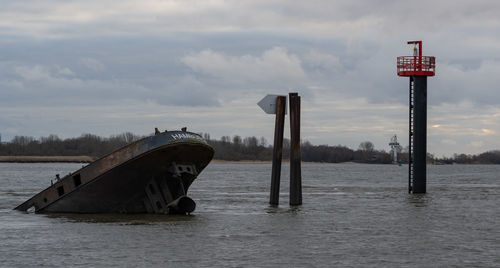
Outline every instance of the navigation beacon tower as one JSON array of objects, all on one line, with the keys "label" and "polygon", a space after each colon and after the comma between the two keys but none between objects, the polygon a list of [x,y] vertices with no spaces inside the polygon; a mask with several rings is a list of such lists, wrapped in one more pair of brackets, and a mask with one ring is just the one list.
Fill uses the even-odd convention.
[{"label": "navigation beacon tower", "polygon": [[401,147],[397,140],[397,135],[394,135],[391,139],[390,143],[389,144],[391,148],[391,152],[390,153],[392,157],[393,161],[393,163],[397,163],[398,161],[398,157],[397,159],[398,154],[401,150]]},{"label": "navigation beacon tower", "polygon": [[409,193],[426,193],[426,157],[427,153],[426,149],[427,115],[427,76],[435,76],[435,57],[431,56],[422,56],[422,41],[409,41],[408,44],[414,44],[414,50],[413,56],[403,56],[397,57],[397,72],[398,76],[409,77],[409,170]]}]

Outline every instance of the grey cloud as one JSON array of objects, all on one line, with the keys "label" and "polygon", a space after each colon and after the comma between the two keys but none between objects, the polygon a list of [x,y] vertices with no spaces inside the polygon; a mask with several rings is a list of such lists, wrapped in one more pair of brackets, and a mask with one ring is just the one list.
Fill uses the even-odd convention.
[{"label": "grey cloud", "polygon": [[187,76],[150,79],[148,86],[141,85],[141,81],[129,81],[118,79],[107,80],[78,78],[69,68],[48,67],[39,65],[31,66],[22,65],[14,68],[17,78],[10,80],[0,80],[0,84],[7,95],[0,100],[4,105],[37,103],[35,104],[57,105],[70,103],[74,105],[88,104],[95,105],[104,105],[130,99],[149,101],[154,101],[165,105],[184,106],[182,105],[192,106],[203,105],[208,106],[217,105],[216,93],[205,90],[204,86],[192,77]]},{"label": "grey cloud", "polygon": [[164,105],[179,106],[179,104],[186,106],[218,106],[219,102],[217,98],[220,93],[215,89],[209,87],[200,82],[196,77],[190,75],[186,75],[177,79],[163,79],[159,81],[157,92],[157,98],[152,100]]},{"label": "grey cloud", "polygon": [[79,61],[82,65],[89,69],[97,72],[99,71],[103,71],[105,68],[104,64],[102,64],[99,60],[92,58],[81,58]]},{"label": "grey cloud", "polygon": [[320,52],[314,49],[310,49],[308,53],[304,54],[303,57],[304,66],[306,66],[312,71],[316,70],[322,72],[334,73],[345,68],[342,64],[340,58],[335,55]]},{"label": "grey cloud", "polygon": [[465,28],[467,32],[472,33],[477,29],[488,27],[492,30],[498,29],[498,12],[500,5],[497,1],[462,1],[458,4],[451,1],[437,1],[426,0],[418,2],[386,0],[365,1],[359,0],[329,1],[251,1],[203,1],[119,1],[87,1],[83,2],[37,1],[7,2],[2,5],[0,28],[3,34],[14,34],[48,38],[57,38],[99,36],[155,36],[183,32],[213,33],[218,32],[253,32],[258,31],[278,33],[284,31],[322,39],[334,37],[353,36],[372,38],[386,38],[387,34],[396,35],[401,33],[423,35],[438,31],[446,32],[450,29],[460,31]]},{"label": "grey cloud", "polygon": [[[396,77],[394,59],[400,54],[380,44],[371,44],[362,40],[313,42],[307,39],[294,40],[285,36],[271,37],[264,35],[238,35],[232,40],[233,33],[216,37],[201,35],[183,35],[178,39],[145,39],[141,41],[126,39],[92,41],[86,44],[87,50],[76,40],[42,42],[37,57],[21,56],[26,49],[34,51],[36,46],[15,48],[16,44],[0,46],[10,51],[7,61],[0,62],[4,87],[16,89],[24,85],[24,91],[29,92],[31,86],[34,94],[54,92],[53,96],[61,98],[67,93],[81,93],[84,100],[94,93],[100,96],[96,101],[100,101],[102,96],[144,99],[148,97],[170,105],[217,105],[219,99],[237,98],[241,91],[268,91],[302,89],[306,95],[315,87],[342,94],[346,97],[364,97],[375,103],[391,100],[401,103],[407,103],[407,84],[405,79]],[[499,67],[495,60],[479,60],[481,67],[465,69],[450,63],[438,55],[437,76],[428,80],[431,86],[429,102],[433,105],[443,102],[461,101],[465,99],[490,105],[495,99],[488,96],[494,93],[497,83],[495,73]],[[167,100],[176,100],[171,96],[165,97],[171,92],[197,93],[176,102]],[[23,98],[20,90],[11,90],[11,94],[18,95],[18,100]],[[390,45],[402,48],[406,50],[405,42]],[[36,78],[46,77],[40,85],[32,80]],[[427,46],[423,46],[432,54],[436,45]],[[195,82],[190,85],[183,81],[187,77]],[[255,44],[247,45],[250,40],[259,40]],[[198,101],[186,101],[195,100],[197,96],[204,96]],[[219,40],[231,40],[228,44]],[[473,91],[480,87],[478,92]],[[61,94],[55,92],[61,90]]]},{"label": "grey cloud", "polygon": [[241,84],[256,82],[260,83],[264,82],[271,83],[278,81],[285,84],[295,83],[304,79],[305,75],[304,71],[301,66],[301,61],[296,55],[288,54],[286,49],[280,47],[277,47],[264,51],[261,56],[244,55],[237,57],[227,56],[221,53],[209,50],[205,50],[199,53],[186,56],[182,58],[183,62],[195,71],[207,74],[228,81],[233,81]]},{"label": "grey cloud", "polygon": [[438,66],[436,78],[429,78],[436,81],[429,81],[434,88],[430,92],[430,99],[432,104],[443,103],[458,103],[464,101],[470,101],[478,105],[494,105],[498,104],[498,98],[494,97],[498,95],[498,85],[500,82],[498,75],[500,72],[500,61],[494,60],[487,60],[481,62],[480,66],[475,69],[465,69],[458,65],[444,63]]}]

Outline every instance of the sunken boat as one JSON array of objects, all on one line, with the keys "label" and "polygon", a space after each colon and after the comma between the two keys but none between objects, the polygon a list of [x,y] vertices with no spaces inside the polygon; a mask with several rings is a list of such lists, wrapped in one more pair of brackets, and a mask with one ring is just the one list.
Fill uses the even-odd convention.
[{"label": "sunken boat", "polygon": [[127,145],[57,180],[47,188],[15,208],[21,211],[33,211],[37,213],[145,213],[168,214],[188,214],[195,210],[196,204],[187,194],[188,189],[192,183],[211,160],[214,154],[214,150],[200,135],[183,130],[181,131],[166,131],[161,133],[157,130],[155,135],[144,138]]}]

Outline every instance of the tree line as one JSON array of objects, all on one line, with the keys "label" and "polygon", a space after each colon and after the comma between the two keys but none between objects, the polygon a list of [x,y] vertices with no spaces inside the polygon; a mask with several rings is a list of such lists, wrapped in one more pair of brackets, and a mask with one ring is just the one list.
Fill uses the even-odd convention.
[{"label": "tree line", "polygon": [[500,164],[500,150],[494,150],[490,151],[484,152],[477,155],[465,154],[455,154],[451,157],[434,158],[431,154],[430,158],[432,163],[437,164],[455,164],[453,163],[460,164]]},{"label": "tree line", "polygon": [[[0,142],[0,155],[7,156],[78,156],[83,155],[98,158],[143,137],[127,132],[109,137],[101,137],[91,134],[84,134],[76,138],[61,139],[56,135],[51,135],[38,139],[28,136],[16,136],[9,142]],[[315,162],[337,163],[346,162],[392,164],[391,154],[383,150],[376,150],[372,142],[368,141],[361,142],[357,149],[353,149],[340,145],[333,146],[325,145],[314,145],[305,140],[301,145],[302,161]],[[215,150],[214,159],[233,161],[247,160],[264,161],[272,161],[273,148],[264,137],[258,138],[253,136],[244,138],[238,135],[231,136],[224,136],[219,139],[212,139],[208,133],[200,133],[204,138]],[[465,164],[500,164],[500,151],[489,151],[478,155],[456,154],[449,158],[437,158],[429,153],[427,158],[429,163],[442,164],[450,164],[454,163]],[[285,138],[283,142],[283,159],[289,159],[290,151],[290,141]],[[406,164],[408,157],[407,148],[398,153],[398,160]]]},{"label": "tree line", "polygon": [[121,134],[111,136],[107,138],[100,137],[92,134],[83,134],[79,137],[75,138],[61,139],[56,135],[50,135],[39,139],[29,136],[16,136],[9,142],[0,143],[0,155],[11,156],[77,156],[82,155],[89,156],[96,158],[103,156],[133,141],[140,139],[141,137],[128,132]]},{"label": "tree line", "polygon": [[[335,163],[348,162],[371,163],[383,163],[387,164],[392,162],[391,156],[387,152],[374,149],[373,143],[369,142],[362,142],[358,150],[353,150],[344,146],[312,145],[309,141],[301,142],[301,152],[302,160],[308,162],[320,162]],[[243,138],[238,135],[232,137],[224,136],[219,140],[210,139],[210,135],[201,133],[205,139],[215,150],[215,159],[226,160],[251,160],[268,161],[272,160],[273,147],[267,144],[267,140],[263,137],[259,138],[253,136],[249,137]],[[285,160],[289,159],[290,153],[290,140],[284,138],[282,155]]]},{"label": "tree line", "polygon": [[[0,143],[0,155],[9,156],[70,156],[83,155],[98,158],[143,137],[127,132],[118,135],[114,135],[106,138],[91,134],[84,134],[76,138],[61,139],[56,135],[51,135],[38,139],[28,136],[16,136],[9,142]],[[272,161],[273,148],[264,137],[258,138],[253,136],[244,138],[238,135],[231,136],[224,136],[219,139],[211,139],[209,133],[200,133],[215,150],[214,159],[233,161],[247,160],[264,161]],[[366,147],[360,146],[359,150],[353,150],[344,146],[313,145],[307,141],[301,144],[302,160],[310,162],[325,162],[336,163],[349,161],[367,163],[391,163],[390,155],[384,151],[373,150],[373,145],[369,142],[361,143],[371,145]],[[290,141],[285,138],[283,142],[283,159],[289,159]]]}]

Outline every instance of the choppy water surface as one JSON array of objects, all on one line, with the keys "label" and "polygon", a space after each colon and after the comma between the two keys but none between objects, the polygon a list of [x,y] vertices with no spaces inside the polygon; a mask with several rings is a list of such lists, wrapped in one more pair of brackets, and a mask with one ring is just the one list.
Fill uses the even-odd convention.
[{"label": "choppy water surface", "polygon": [[119,267],[377,267],[498,267],[500,260],[500,166],[453,165],[453,166],[428,166],[428,193],[424,195],[407,195],[407,168],[389,165],[303,164],[303,206],[291,208],[288,204],[288,165],[283,166],[280,206],[276,209],[268,206],[271,164],[225,163],[213,163],[199,176],[190,189],[189,195],[197,202],[197,209],[192,216],[137,215],[44,215],[20,213],[11,209],[47,186],[56,173],[65,174],[80,168],[80,164],[14,164],[0,163],[0,267],[51,267],[84,266]]}]

